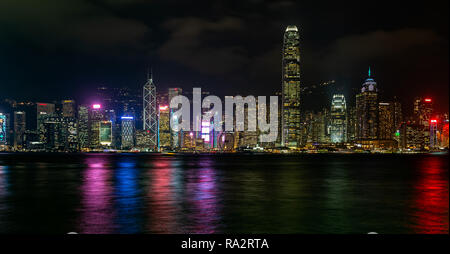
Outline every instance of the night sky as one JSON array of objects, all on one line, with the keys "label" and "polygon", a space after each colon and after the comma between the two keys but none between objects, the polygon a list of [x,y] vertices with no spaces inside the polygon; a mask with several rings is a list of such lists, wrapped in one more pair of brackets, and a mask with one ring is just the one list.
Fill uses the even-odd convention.
[{"label": "night sky", "polygon": [[449,74],[448,1],[360,1],[356,3],[340,1],[294,1],[230,0],[225,1],[149,0],[0,0],[0,99],[9,98],[20,100],[50,101],[71,98],[85,103],[97,86],[141,88],[147,75],[147,70],[151,65],[158,90],[170,87],[180,87],[191,91],[194,86],[220,96],[241,94],[270,95],[281,89],[281,49],[284,30],[287,25],[298,25],[301,34],[302,84],[306,86],[335,79],[337,84],[324,90],[305,97],[304,108],[327,107],[333,93],[344,93],[350,104],[354,104],[354,95],[366,77],[369,65],[378,84],[382,99],[389,100],[396,95],[401,98],[405,110],[409,110],[415,96],[432,96],[439,111],[448,111]]}]

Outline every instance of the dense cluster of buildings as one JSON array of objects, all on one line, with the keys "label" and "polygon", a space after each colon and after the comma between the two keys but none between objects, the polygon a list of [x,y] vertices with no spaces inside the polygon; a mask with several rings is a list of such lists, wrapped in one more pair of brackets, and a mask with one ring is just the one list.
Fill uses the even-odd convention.
[{"label": "dense cluster of buildings", "polygon": [[[79,105],[72,99],[50,103],[19,102],[7,99],[0,106],[0,150],[9,151],[83,152],[96,151],[127,151],[156,152],[163,151],[214,152],[265,151],[269,152],[312,151],[426,151],[449,148],[449,122],[448,115],[435,112],[432,98],[416,98],[413,103],[414,109],[411,115],[404,114],[401,103],[395,98],[387,101],[379,97],[377,83],[371,74],[370,67],[367,79],[363,82],[360,93],[350,100],[342,94],[335,94],[330,98],[331,106],[318,112],[304,110],[301,101],[302,96],[300,54],[300,35],[296,26],[288,26],[284,35],[282,58],[282,87],[279,102],[278,137],[276,142],[262,143],[258,140],[259,131],[215,131],[214,120],[204,121],[196,118],[192,122],[201,121],[201,131],[172,131],[179,119],[174,119],[174,108],[169,107],[171,99],[179,95],[194,96],[177,87],[170,88],[166,91],[158,91],[153,79],[153,75],[149,75],[141,91],[132,91],[126,88],[121,89],[102,87],[97,88],[97,96],[100,100],[90,105]],[[202,92],[197,96],[206,96],[208,92]],[[243,123],[236,123],[248,126],[246,117]],[[248,107],[244,106],[243,110],[247,116]]]}]

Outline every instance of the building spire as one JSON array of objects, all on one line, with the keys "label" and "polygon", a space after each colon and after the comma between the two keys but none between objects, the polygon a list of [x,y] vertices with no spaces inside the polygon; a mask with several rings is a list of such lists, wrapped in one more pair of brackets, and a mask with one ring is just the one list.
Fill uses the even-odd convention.
[{"label": "building spire", "polygon": [[371,76],[371,70],[369,65],[368,75],[369,79]]}]

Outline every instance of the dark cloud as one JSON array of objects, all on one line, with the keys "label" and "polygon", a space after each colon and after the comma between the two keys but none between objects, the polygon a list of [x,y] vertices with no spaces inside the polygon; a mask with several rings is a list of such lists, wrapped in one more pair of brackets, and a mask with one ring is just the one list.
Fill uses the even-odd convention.
[{"label": "dark cloud", "polygon": [[201,73],[223,75],[242,68],[250,61],[246,55],[246,49],[238,43],[234,43],[222,45],[227,36],[231,33],[245,29],[245,24],[239,19],[231,17],[225,17],[216,21],[212,21],[191,17],[175,19],[164,22],[163,27],[171,32],[169,38],[157,51],[163,60],[168,60],[177,62],[187,66]]},{"label": "dark cloud", "polygon": [[40,1],[28,0],[17,1],[13,0],[5,0],[0,3],[0,27],[4,27],[0,32],[0,37],[14,37],[23,38],[44,47],[62,47],[75,46],[79,48],[85,47],[98,49],[104,47],[126,46],[136,47],[151,30],[144,24],[137,21],[116,16],[112,13],[89,1],[77,0],[68,0],[64,1],[54,0],[44,0]]}]

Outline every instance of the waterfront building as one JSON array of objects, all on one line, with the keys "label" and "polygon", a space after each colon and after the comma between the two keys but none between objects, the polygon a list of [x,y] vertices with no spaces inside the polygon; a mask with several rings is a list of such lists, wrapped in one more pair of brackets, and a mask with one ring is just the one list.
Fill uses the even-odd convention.
[{"label": "waterfront building", "polygon": [[353,107],[349,107],[347,111],[348,112],[347,117],[347,142],[354,142],[356,139],[356,109],[353,105]]},{"label": "waterfront building", "polygon": [[37,129],[40,137],[40,142],[45,142],[44,131],[44,123],[48,117],[53,117],[55,114],[55,104],[38,102],[37,104],[36,102],[37,125]]},{"label": "waterfront building", "polygon": [[[171,136],[171,147],[172,149],[176,149],[180,147],[181,140],[183,140],[183,133],[181,130],[177,132],[172,131],[172,129],[176,126],[170,126],[169,124]],[[174,87],[176,88],[169,88],[168,92],[169,100],[169,104],[170,106],[170,102],[173,98],[182,94],[182,89],[180,88]],[[173,113],[179,109],[180,108],[171,108],[170,110],[169,108],[170,118],[174,117]],[[178,121],[173,120],[174,124],[177,125]]]},{"label": "waterfront building", "polygon": [[300,89],[300,37],[298,29],[296,26],[288,26],[285,31],[283,44],[282,61],[282,128],[281,147],[297,148],[300,146],[301,138]]},{"label": "waterfront building", "polygon": [[413,122],[405,122],[401,124],[400,133],[400,143],[401,141],[400,147],[403,149],[420,150],[424,149],[425,143],[424,145],[423,131],[423,127]]},{"label": "waterfront building", "polygon": [[159,108],[159,146],[160,150],[170,150],[171,148],[171,132],[172,132],[170,128],[170,109],[168,105],[160,105]]},{"label": "waterfront building", "polygon": [[361,91],[361,93],[356,96],[356,140],[376,140],[378,137],[378,99],[377,84],[371,76],[371,72],[369,67],[369,73],[368,77],[363,84]]},{"label": "waterfront building", "polygon": [[24,136],[26,129],[26,113],[22,111],[15,111],[14,114],[14,149],[16,150],[20,150],[24,148],[24,144],[25,140],[24,141]]},{"label": "waterfront building", "polygon": [[433,109],[433,100],[430,98],[416,98],[414,102],[414,107],[415,111],[414,120],[418,125],[422,127],[422,135],[424,139],[424,144],[427,148],[430,144],[430,128],[431,118],[434,112]]},{"label": "waterfront building", "polygon": [[345,96],[341,94],[337,94],[333,96],[331,105],[330,120],[330,134],[332,143],[341,143],[346,142],[347,134],[347,122],[346,115],[347,117]]},{"label": "waterfront building", "polygon": [[100,123],[105,120],[104,111],[101,104],[94,104],[89,109],[89,139],[89,148],[92,149],[100,149],[102,145],[101,146],[100,139],[100,128],[101,124]]},{"label": "waterfront building", "polygon": [[111,145],[113,140],[112,129],[112,122],[110,121],[99,121],[99,141],[101,146],[104,147],[106,147],[105,146],[109,148]]},{"label": "waterfront building", "polygon": [[136,138],[135,143],[136,141],[135,147],[141,151],[146,152],[151,150],[149,147],[150,141],[151,143],[150,138],[151,140],[152,136],[149,130],[136,130],[135,132]]},{"label": "waterfront building", "polygon": [[145,84],[143,88],[143,128],[149,134],[147,147],[154,151],[158,150],[158,131],[157,106],[156,91],[156,87],[153,81],[153,74],[149,75]]},{"label": "waterfront building", "polygon": [[134,117],[130,116],[122,116],[121,119],[121,149],[130,149],[134,147],[134,143],[135,137],[134,138],[135,128],[135,124]]},{"label": "waterfront building", "polygon": [[8,131],[7,119],[6,114],[2,113],[0,113],[0,144],[1,146],[5,146],[7,144],[7,140],[8,134],[7,134],[9,130]]},{"label": "waterfront building", "polygon": [[394,105],[393,103],[381,102],[379,104],[379,117],[378,115],[379,125],[378,127],[379,131],[378,138],[381,140],[388,140],[393,139],[394,132],[396,131],[395,128],[394,109],[395,111]]},{"label": "waterfront building", "polygon": [[429,130],[430,135],[429,148],[439,148],[438,137],[438,120],[436,119],[430,119],[430,125],[429,123],[430,132]]},{"label": "waterfront building", "polygon": [[75,101],[73,100],[64,100],[61,102],[62,106],[62,116],[65,117],[72,117],[72,118],[76,116],[75,103]]},{"label": "waterfront building", "polygon": [[85,150],[89,148],[89,110],[87,106],[82,106],[81,104],[78,108],[77,130],[78,134],[78,141],[79,149],[81,150]]}]

